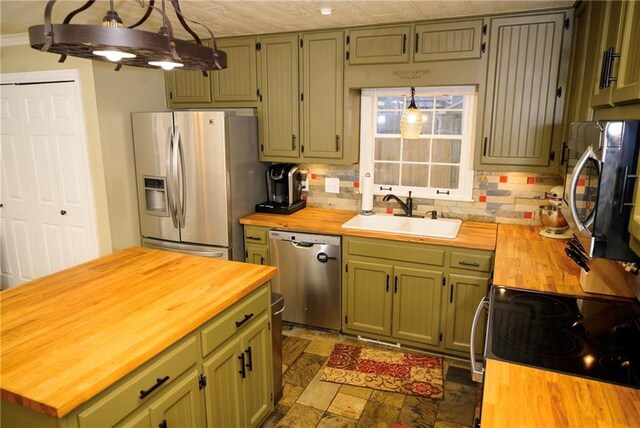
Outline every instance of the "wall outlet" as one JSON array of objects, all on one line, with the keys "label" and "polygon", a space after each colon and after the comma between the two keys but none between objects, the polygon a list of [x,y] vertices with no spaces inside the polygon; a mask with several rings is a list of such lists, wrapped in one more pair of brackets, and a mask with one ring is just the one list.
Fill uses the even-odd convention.
[{"label": "wall outlet", "polygon": [[302,183],[302,191],[309,191],[309,182],[308,180],[304,180],[300,183]]},{"label": "wall outlet", "polygon": [[325,192],[328,193],[339,193],[340,191],[340,179],[338,178],[325,178]]}]

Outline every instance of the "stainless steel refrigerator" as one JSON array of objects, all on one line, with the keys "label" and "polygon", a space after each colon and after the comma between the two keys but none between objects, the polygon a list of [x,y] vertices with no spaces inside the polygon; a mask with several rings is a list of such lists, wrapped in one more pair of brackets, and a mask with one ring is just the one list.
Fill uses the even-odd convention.
[{"label": "stainless steel refrigerator", "polygon": [[264,199],[266,192],[265,176],[266,166],[258,161],[257,118],[236,114],[230,111],[175,111],[177,112],[132,113],[135,159],[140,223],[143,246],[151,247],[210,257],[244,261],[244,254],[242,229],[238,219],[255,211],[255,205]]}]

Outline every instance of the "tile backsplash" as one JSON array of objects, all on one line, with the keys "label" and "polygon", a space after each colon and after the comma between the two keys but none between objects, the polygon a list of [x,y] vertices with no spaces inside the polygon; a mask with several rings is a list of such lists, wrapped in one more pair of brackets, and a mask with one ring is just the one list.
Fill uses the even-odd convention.
[{"label": "tile backsplash", "polygon": [[[563,178],[557,174],[548,174],[513,172],[475,171],[473,190],[473,202],[460,202],[414,198],[415,211],[418,215],[436,209],[439,216],[476,221],[533,225],[540,225],[538,206],[545,204],[544,196],[553,186],[563,185]],[[359,170],[357,165],[341,166],[313,164],[301,165],[301,169],[308,171],[307,177],[309,184],[308,191],[302,193],[309,207],[360,211]],[[382,196],[374,196],[374,211],[381,213],[390,212],[399,213],[403,212],[395,202],[382,202]],[[326,193],[324,185],[327,177],[340,178],[340,193]]]}]

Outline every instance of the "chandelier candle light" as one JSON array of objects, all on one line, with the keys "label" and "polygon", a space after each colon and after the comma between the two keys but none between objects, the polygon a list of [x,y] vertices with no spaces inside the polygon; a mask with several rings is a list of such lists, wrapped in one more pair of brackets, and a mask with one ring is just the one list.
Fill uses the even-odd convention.
[{"label": "chandelier candle light", "polygon": [[[155,6],[156,0],[144,0],[135,0],[146,10],[138,22],[125,28],[122,20],[114,9],[113,0],[109,1],[110,7],[100,25],[89,25],[71,24],[71,20],[78,14],[92,7],[97,0],[88,0],[85,4],[69,13],[61,24],[52,24],[51,19],[52,11],[56,0],[49,0],[45,8],[44,17],[44,25],[37,25],[29,28],[30,47],[41,51],[61,54],[59,62],[64,62],[67,56],[71,56],[117,63],[116,70],[120,69],[122,65],[151,68],[159,67],[168,70],[178,67],[185,70],[200,71],[206,76],[207,71],[224,69],[227,65],[226,53],[217,49],[214,35],[208,27],[185,17],[180,9],[179,0],[167,0],[172,6],[178,20],[184,29],[193,37],[194,41],[184,41],[174,37],[172,25],[165,11],[165,0],[160,0],[161,8]],[[162,26],[157,33],[135,29],[146,21],[154,10],[162,15]],[[204,28],[211,41],[212,47],[204,46],[200,38],[189,26],[186,21],[196,24]]]},{"label": "chandelier candle light", "polygon": [[415,139],[420,137],[423,121],[422,112],[417,107],[415,103],[415,88],[411,86],[411,100],[409,106],[404,109],[400,121],[400,130],[402,138],[411,139]]}]

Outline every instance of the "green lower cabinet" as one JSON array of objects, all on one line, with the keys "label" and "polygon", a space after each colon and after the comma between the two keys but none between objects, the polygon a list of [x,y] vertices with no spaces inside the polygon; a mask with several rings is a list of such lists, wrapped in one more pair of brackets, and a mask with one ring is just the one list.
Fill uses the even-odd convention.
[{"label": "green lower cabinet", "polygon": [[256,427],[271,412],[271,356],[269,318],[268,313],[264,313],[253,322],[246,331],[216,351],[203,365],[203,371],[208,382],[205,388],[207,423],[207,427]]},{"label": "green lower cabinet", "polygon": [[[468,353],[470,349],[470,342],[471,328],[476,309],[480,301],[486,296],[489,285],[489,279],[485,277],[464,275],[451,273],[449,276],[449,292],[444,335],[444,345],[447,350],[462,351]],[[478,326],[478,331],[484,331],[484,323]],[[483,344],[482,341],[477,349],[482,350]]]},{"label": "green lower cabinet", "polygon": [[442,298],[442,284],[443,272],[428,270],[400,267],[394,267],[393,324],[393,336],[399,338],[436,346],[439,344],[440,325]]},{"label": "green lower cabinet", "polygon": [[249,263],[263,265],[268,265],[269,263],[268,247],[264,246],[259,246],[247,245],[245,249],[246,261]]},{"label": "green lower cabinet", "polygon": [[180,381],[172,383],[167,390],[163,393],[162,397],[154,402],[149,409],[152,427],[161,427],[165,428],[178,427],[196,427],[205,425],[204,410],[202,404],[202,396],[199,387],[199,375],[198,370],[193,369]]},{"label": "green lower cabinet", "polygon": [[348,261],[347,284],[348,303],[347,314],[348,329],[383,335],[391,335],[391,313],[392,303],[391,278],[393,274],[393,266],[389,264],[355,261]]},{"label": "green lower cabinet", "polygon": [[132,428],[152,428],[149,410],[146,408],[132,415],[121,422],[115,425],[115,428],[125,428],[123,427]]}]

